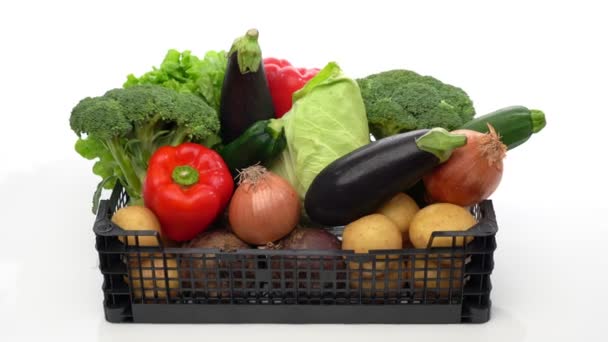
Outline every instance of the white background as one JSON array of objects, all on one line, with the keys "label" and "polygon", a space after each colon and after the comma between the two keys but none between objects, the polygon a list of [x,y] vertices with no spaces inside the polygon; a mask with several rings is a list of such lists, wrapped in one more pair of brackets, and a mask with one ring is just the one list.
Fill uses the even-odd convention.
[{"label": "white background", "polygon": [[[49,341],[179,341],[187,337],[201,341],[316,340],[380,341],[401,339],[415,341],[540,341],[602,340],[608,302],[606,243],[608,227],[606,126],[608,113],[607,10],[598,2],[468,1],[365,1],[365,6],[327,1],[301,1],[293,5],[231,0],[227,1],[166,2],[86,1],[3,1],[0,5],[0,185],[0,341],[15,341],[33,338]],[[83,97],[97,95],[122,84],[128,73],[140,74],[159,64],[168,48],[189,49],[200,56],[208,49],[228,49],[233,39],[252,27],[258,27],[263,54],[290,59],[295,65],[320,67],[333,59],[353,78],[393,68],[407,68],[465,88],[480,114],[516,103],[547,112],[547,128],[507,156],[503,181],[493,198],[500,226],[493,284],[493,318],[485,325],[298,326],[248,325],[111,325],[103,320],[101,280],[92,230],[91,196],[98,179],[89,171],[93,163],[80,158],[72,148],[76,137],[67,124],[71,108]]]}]

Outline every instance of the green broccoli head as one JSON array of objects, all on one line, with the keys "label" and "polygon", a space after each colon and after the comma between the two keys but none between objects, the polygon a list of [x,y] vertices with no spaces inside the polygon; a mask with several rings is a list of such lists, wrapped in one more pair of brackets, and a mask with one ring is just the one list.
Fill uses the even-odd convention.
[{"label": "green broccoli head", "polygon": [[209,140],[217,141],[220,123],[217,112],[198,96],[188,93],[179,93],[174,90],[155,85],[142,85],[125,88],[119,88],[108,91],[103,96],[83,99],[73,110],[70,119],[71,128],[79,135],[83,132],[106,141],[109,137],[126,138],[138,138],[148,142],[152,139],[165,137],[158,142],[176,145],[185,140],[190,140],[203,143]]},{"label": "green broccoli head", "polygon": [[95,98],[87,97],[79,102],[72,112],[70,119],[70,126],[79,137],[83,133],[96,137],[102,140],[109,140],[116,136],[123,136],[128,134],[133,128],[132,123],[125,117],[122,106],[117,102],[111,99],[105,98]]},{"label": "green broccoli head", "polygon": [[98,97],[89,97],[82,100],[73,108],[70,118],[71,129],[80,137],[75,146],[76,151],[87,159],[98,159],[93,168],[93,172],[103,178],[100,187],[110,188],[117,179],[125,187],[131,198],[137,201],[141,196],[141,189],[147,168],[148,161],[157,148],[166,145],[177,145],[187,141],[197,142],[211,147],[219,142],[219,132],[220,124],[217,112],[198,96],[190,93],[181,93],[171,89],[156,85],[139,85],[127,88],[113,89]]},{"label": "green broccoli head", "polygon": [[175,121],[178,127],[183,127],[184,132],[187,134],[189,139],[211,147],[220,142],[219,134],[220,126],[219,118],[217,112],[198,96],[188,93],[179,93],[175,101],[175,107],[180,111],[174,111],[166,119]]},{"label": "green broccoli head", "polygon": [[368,76],[358,81],[366,108],[370,130],[377,139],[401,133],[424,128],[442,127],[449,130],[455,129],[472,119],[475,113],[472,101],[462,89],[446,84],[430,76],[422,76],[412,71],[406,70],[392,70]]}]

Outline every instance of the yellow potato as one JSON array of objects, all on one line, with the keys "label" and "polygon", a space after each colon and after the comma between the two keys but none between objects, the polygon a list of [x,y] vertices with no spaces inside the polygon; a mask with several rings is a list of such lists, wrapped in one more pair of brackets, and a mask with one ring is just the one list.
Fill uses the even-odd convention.
[{"label": "yellow potato", "polygon": [[[409,238],[412,244],[417,248],[426,248],[431,236],[434,231],[466,231],[477,223],[475,217],[466,209],[457,205],[446,203],[437,203],[425,207],[418,212],[414,217],[410,225],[409,234]],[[452,237],[438,237],[433,240],[433,247],[452,247]],[[463,236],[456,238],[456,246],[463,246]],[[467,238],[467,243],[473,239]]]},{"label": "yellow potato", "polygon": [[[138,265],[140,264],[136,258],[131,258],[130,266],[130,270],[132,277],[132,290],[135,297],[141,298],[142,294],[142,278],[143,280],[143,289],[144,299],[150,299],[154,298],[163,299],[167,298],[167,293],[166,289],[168,285],[170,298],[175,298],[178,294],[179,283],[178,276],[177,263],[175,258],[170,257],[166,259],[166,267],[165,269],[163,257],[155,258],[153,262],[149,259],[142,259],[141,266],[141,274]],[[128,277],[124,276],[125,282],[129,283]],[[154,264],[154,270],[151,269]]]},{"label": "yellow potato", "polygon": [[392,254],[389,258],[388,262],[383,260],[387,259],[383,256],[376,256],[375,264],[376,262],[375,272],[373,266],[373,262],[367,262],[361,263],[361,268],[359,268],[359,262],[349,262],[349,268],[351,271],[351,275],[355,274],[355,278],[359,276],[359,270],[361,269],[361,275],[363,279],[370,279],[374,278],[374,272],[377,277],[384,277],[384,271],[388,266],[389,272],[393,272],[392,270],[399,270],[399,263],[398,256]]},{"label": "yellow potato", "polygon": [[[408,271],[405,263],[402,264],[401,273],[401,279],[399,279],[399,266],[397,262],[392,262],[389,267],[388,274],[388,280],[385,281],[385,271],[375,271],[375,290],[394,289],[398,289],[403,287],[408,278]],[[361,288],[368,290],[372,290],[371,272],[367,272],[370,276],[366,276],[366,271],[362,273]],[[350,272],[351,288],[355,289],[359,289],[359,271]]]},{"label": "yellow potato", "polygon": [[384,216],[379,214],[372,214],[363,217],[347,225],[343,231],[342,242],[342,249],[347,250],[353,250],[358,253],[365,253],[370,250],[383,249],[400,249],[402,245],[400,232],[396,225],[391,220]]},{"label": "yellow potato", "polygon": [[[450,287],[452,288],[452,293],[459,291],[462,283],[462,274],[460,268],[455,266],[451,268],[441,265],[440,269],[437,263],[430,261],[425,265],[425,260],[418,259],[415,263],[414,278],[414,288],[417,290],[423,290],[426,284],[427,292],[438,294],[442,296],[448,295]],[[417,291],[419,295],[422,291]]]},{"label": "yellow potato", "polygon": [[[149,209],[143,206],[129,206],[119,209],[112,217],[112,222],[125,230],[153,230],[161,232],[161,226],[155,214]],[[158,242],[155,236],[139,236],[139,246],[158,246]],[[136,238],[132,236],[128,238],[128,245],[132,246],[136,246]],[[125,243],[125,237],[118,237],[121,242]]]},{"label": "yellow potato", "polygon": [[386,216],[393,221],[404,236],[404,242],[408,240],[408,233],[411,222],[414,216],[420,209],[416,202],[411,197],[404,193],[399,193],[385,203],[376,212]]},{"label": "yellow potato", "polygon": [[[347,225],[343,231],[342,242],[342,250],[353,250],[357,253],[366,253],[371,250],[394,249],[402,249],[402,237],[401,233],[395,224],[385,216],[380,214],[372,214],[361,218]],[[379,255],[375,259],[376,270],[385,270],[387,261],[382,261],[387,257]],[[361,267],[366,270],[373,270],[373,261],[362,263]],[[349,262],[349,269],[359,269],[359,263],[355,262]],[[389,258],[398,258],[395,254]],[[394,262],[389,262],[389,264],[394,264]]]}]

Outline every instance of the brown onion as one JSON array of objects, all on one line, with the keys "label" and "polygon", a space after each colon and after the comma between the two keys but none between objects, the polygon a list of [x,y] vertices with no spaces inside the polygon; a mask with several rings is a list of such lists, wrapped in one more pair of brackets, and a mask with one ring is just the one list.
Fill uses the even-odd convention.
[{"label": "brown onion", "polygon": [[466,134],[467,138],[467,144],[454,150],[449,160],[439,166],[432,172],[423,178],[424,184],[428,195],[433,202],[445,202],[463,206],[469,206],[488,198],[497,188],[503,175],[503,161],[507,149],[492,126],[488,124],[489,132],[485,134],[470,130],[456,130],[452,133]]},{"label": "brown onion", "polygon": [[[243,279],[243,281],[239,281],[239,287],[245,287],[250,288],[254,285],[252,281],[244,281],[254,277],[253,271],[247,271],[243,274],[244,269],[250,270],[254,269],[254,261],[246,261],[241,259],[229,260],[222,259],[212,253],[203,254],[199,253],[185,253],[181,255],[180,270],[180,276],[183,281],[183,288],[193,296],[224,297],[230,296],[231,279]],[[207,230],[182,246],[186,248],[213,248],[218,249],[222,252],[231,252],[240,249],[247,249],[251,247],[226,229]],[[233,292],[233,295],[242,295],[242,292]]]},{"label": "brown onion", "polygon": [[258,165],[254,165],[241,171],[239,175],[239,184],[233,196],[228,209],[228,215],[232,231],[243,241],[256,245],[262,245],[279,240],[291,232],[298,223],[301,211],[299,198],[295,190],[286,180]]}]

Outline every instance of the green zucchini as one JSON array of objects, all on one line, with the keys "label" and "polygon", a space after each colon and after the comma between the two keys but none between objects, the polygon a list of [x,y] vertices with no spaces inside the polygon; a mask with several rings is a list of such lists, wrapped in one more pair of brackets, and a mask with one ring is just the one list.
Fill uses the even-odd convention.
[{"label": "green zucchini", "polygon": [[254,164],[268,161],[279,154],[286,147],[286,142],[283,128],[278,124],[277,120],[272,119],[258,121],[252,125],[242,134],[235,140],[219,149],[219,153],[226,163],[233,175],[237,175],[238,171]]},{"label": "green zucchini", "polygon": [[501,140],[507,147],[510,150],[520,145],[528,140],[533,133],[537,133],[545,127],[546,123],[545,116],[541,110],[529,109],[523,106],[509,106],[476,118],[475,118],[459,128],[472,130],[485,133],[489,130],[487,124],[491,124],[499,135]]}]

